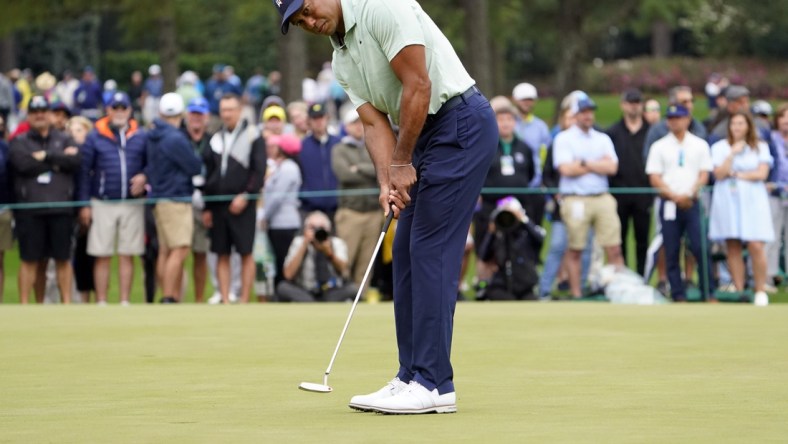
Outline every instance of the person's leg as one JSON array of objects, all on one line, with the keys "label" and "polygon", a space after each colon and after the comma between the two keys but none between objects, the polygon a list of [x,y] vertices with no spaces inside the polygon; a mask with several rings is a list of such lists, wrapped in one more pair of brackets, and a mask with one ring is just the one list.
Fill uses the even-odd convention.
[{"label": "person's leg", "polygon": [[634,217],[634,203],[629,200],[626,196],[621,195],[616,196],[617,208],[617,212],[621,228],[620,232],[621,246],[621,250],[625,264],[628,259],[629,246],[628,244],[629,224],[630,218]]},{"label": "person's leg", "polygon": [[664,220],[664,201],[660,207],[661,226],[663,238],[663,248],[665,259],[666,274],[671,288],[671,295],[674,301],[686,301],[686,296],[683,282],[681,278],[680,261],[680,252],[681,240],[683,232],[683,224],[679,221],[682,217],[681,211],[676,211],[676,218],[672,220]]},{"label": "person's leg", "polygon": [[771,213],[771,219],[775,235],[775,239],[766,245],[766,253],[768,268],[767,274],[771,279],[779,275],[779,269],[780,253],[782,246],[782,240],[784,216],[780,197],[769,196],[769,201]]},{"label": "person's leg", "polygon": [[46,294],[46,273],[48,265],[49,259],[44,259],[37,262],[36,278],[34,285],[36,302],[40,304],[44,303],[45,298]]},{"label": "person's leg", "polygon": [[118,257],[119,265],[119,275],[120,297],[121,303],[128,303],[130,299],[130,295],[133,281],[134,267],[133,260],[133,256],[122,255]]},{"label": "person's leg", "polygon": [[[621,242],[623,229],[620,219],[615,216],[617,209],[617,202],[611,195],[606,194],[601,196],[595,197],[589,200],[587,211],[591,211],[594,220],[593,229],[598,242],[604,249],[606,254],[607,264],[625,267],[625,258],[622,254],[622,244]],[[629,209],[626,216],[629,217]]]},{"label": "person's leg", "polygon": [[222,254],[217,257],[216,273],[219,286],[219,291],[222,298],[222,303],[226,304],[230,303],[229,297],[231,273],[230,266],[230,254]]},{"label": "person's leg", "polygon": [[97,303],[107,303],[109,281],[111,257],[96,257],[94,265],[94,279]]},{"label": "person's leg", "polygon": [[309,292],[289,281],[283,280],[276,288],[277,300],[281,302],[315,302],[314,296]]},{"label": "person's leg", "polygon": [[173,247],[166,258],[164,267],[163,288],[164,297],[172,297],[178,293],[182,284],[183,268],[184,262],[190,251],[190,246]]},{"label": "person's leg", "polygon": [[697,265],[698,275],[698,286],[701,291],[701,296],[703,300],[712,302],[716,301],[713,294],[714,282],[709,243],[707,239],[707,233],[701,230],[701,219],[700,204],[695,204],[691,209],[686,212],[686,232],[689,238],[689,248]]},{"label": "person's leg", "polygon": [[651,206],[639,202],[635,204],[635,209],[632,217],[633,222],[636,250],[636,261],[638,274],[643,275],[645,271],[646,259],[649,243],[649,235],[651,220]]},{"label": "person's leg", "polygon": [[63,304],[70,304],[73,286],[73,272],[70,260],[66,259],[66,260],[55,260],[56,270],[56,275],[58,287],[61,295],[61,300]]},{"label": "person's leg", "polygon": [[742,244],[740,240],[734,239],[726,239],[727,258],[727,262],[733,282],[737,291],[739,292],[743,292],[745,288],[744,275],[744,264],[742,254]]},{"label": "person's leg", "polygon": [[569,277],[570,291],[572,297],[577,298],[582,298],[581,266],[581,257],[584,251],[580,250],[576,250],[568,249],[566,252],[566,264]]},{"label": "person's leg", "polygon": [[754,291],[763,291],[766,283],[766,278],[767,270],[765,248],[764,242],[756,241],[749,241],[747,246],[752,262],[752,267],[754,282]]},{"label": "person's leg", "polygon": [[207,258],[206,253],[199,253],[195,252],[193,255],[193,279],[195,291],[195,303],[202,303],[204,300],[204,296],[207,278]]},{"label": "person's leg", "polygon": [[39,267],[38,261],[25,261],[23,260],[20,265],[18,281],[20,300],[20,304],[28,304],[30,295],[36,281],[36,277]]},{"label": "person's leg", "polygon": [[324,293],[324,302],[342,302],[353,301],[358,291],[358,286],[352,283],[348,283],[343,286],[331,289]]},{"label": "person's leg", "polygon": [[553,283],[560,267],[566,250],[567,241],[565,225],[559,220],[552,222],[548,250],[539,283],[539,287],[540,297],[549,297]]},{"label": "person's leg", "polygon": [[240,302],[245,304],[249,302],[250,294],[254,280],[255,268],[255,263],[252,254],[240,255],[241,259],[241,281]]}]

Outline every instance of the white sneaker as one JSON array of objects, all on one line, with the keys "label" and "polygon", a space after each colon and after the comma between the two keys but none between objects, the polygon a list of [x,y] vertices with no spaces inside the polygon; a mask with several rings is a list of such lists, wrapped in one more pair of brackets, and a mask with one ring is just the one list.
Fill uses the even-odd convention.
[{"label": "white sneaker", "polygon": [[754,294],[753,302],[755,306],[768,306],[769,304],[769,298],[766,292],[762,291],[759,291]]},{"label": "white sneaker", "polygon": [[416,381],[411,381],[408,385],[407,389],[394,396],[380,399],[371,403],[370,409],[376,412],[391,414],[412,414],[435,413],[453,413],[457,411],[456,404],[456,397],[455,392],[452,392],[440,395],[437,389],[430,391]]},{"label": "white sneaker", "polygon": [[779,291],[778,290],[774,285],[769,284],[765,284],[764,287],[764,291],[768,294],[775,294]]},{"label": "white sneaker", "polygon": [[221,303],[222,302],[222,298],[220,293],[219,292],[215,292],[208,300],[208,304],[213,305],[217,305]]},{"label": "white sneaker", "polygon": [[408,388],[408,384],[404,383],[397,377],[388,382],[384,387],[377,391],[369,394],[352,396],[348,407],[362,411],[371,411],[371,404],[376,400],[393,397]]},{"label": "white sneaker", "polygon": [[231,292],[230,292],[228,296],[229,301],[231,304],[235,304],[239,302],[239,298],[238,297],[235,293]]}]

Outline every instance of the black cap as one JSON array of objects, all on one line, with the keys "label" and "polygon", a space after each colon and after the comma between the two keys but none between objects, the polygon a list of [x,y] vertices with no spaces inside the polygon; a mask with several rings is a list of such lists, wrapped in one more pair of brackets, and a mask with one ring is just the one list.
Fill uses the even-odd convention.
[{"label": "black cap", "polygon": [[327,109],[325,105],[321,103],[315,103],[309,107],[308,114],[308,118],[319,118],[325,116],[327,113]]},{"label": "black cap", "polygon": [[28,107],[28,111],[46,110],[50,110],[50,105],[48,101],[45,96],[39,95],[34,95],[30,100]]},{"label": "black cap", "polygon": [[287,34],[289,27],[289,20],[303,5],[303,0],[273,0],[273,3],[282,17],[281,26],[281,30],[282,34]]},{"label": "black cap", "polygon": [[643,101],[643,97],[641,91],[635,88],[632,88],[625,91],[622,95],[622,101],[633,103],[638,103]]}]

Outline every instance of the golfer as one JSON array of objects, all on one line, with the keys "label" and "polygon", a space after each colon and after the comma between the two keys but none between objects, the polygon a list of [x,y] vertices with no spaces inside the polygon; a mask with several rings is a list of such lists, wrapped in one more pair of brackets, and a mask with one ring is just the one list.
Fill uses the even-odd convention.
[{"label": "golfer", "polygon": [[[351,398],[350,407],[360,410],[404,414],[456,412],[456,399],[450,353],[460,267],[472,213],[497,145],[498,135],[495,116],[488,102],[475,86],[448,40],[415,0],[272,0],[282,17],[281,33],[286,34],[291,23],[311,33],[329,36],[333,49],[333,71],[357,110],[364,125],[368,150],[374,163],[380,188],[380,203],[385,213],[393,210],[399,221],[394,243],[394,307],[400,366],[395,378],[377,392]],[[388,118],[400,127],[399,138],[395,136]]]}]

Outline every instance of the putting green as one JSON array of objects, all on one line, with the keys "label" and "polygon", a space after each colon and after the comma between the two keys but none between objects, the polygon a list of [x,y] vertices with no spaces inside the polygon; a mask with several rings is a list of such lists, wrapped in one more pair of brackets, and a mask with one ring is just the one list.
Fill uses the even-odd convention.
[{"label": "putting green", "polygon": [[453,415],[387,416],[352,411],[345,405],[353,394],[375,390],[394,374],[396,367],[392,310],[389,304],[359,305],[329,381],[335,392],[326,395],[297,390],[301,381],[320,383],[350,305],[158,306],[3,306],[0,314],[0,442],[250,442],[391,443],[420,442],[759,442],[784,440],[788,434],[788,383],[784,380],[788,370],[788,306],[710,305],[692,304],[647,307],[568,303],[461,303],[457,309],[454,354],[459,413]]}]

